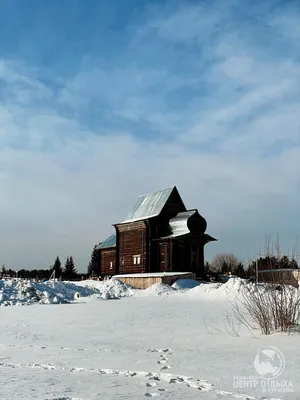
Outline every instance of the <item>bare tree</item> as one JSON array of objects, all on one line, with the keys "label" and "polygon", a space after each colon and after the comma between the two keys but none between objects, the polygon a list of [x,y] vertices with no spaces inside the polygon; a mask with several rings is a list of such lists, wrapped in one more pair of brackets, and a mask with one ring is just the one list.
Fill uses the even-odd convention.
[{"label": "bare tree", "polygon": [[237,257],[234,254],[230,253],[220,253],[215,256],[211,262],[211,270],[216,273],[233,272],[241,265],[241,263]]}]

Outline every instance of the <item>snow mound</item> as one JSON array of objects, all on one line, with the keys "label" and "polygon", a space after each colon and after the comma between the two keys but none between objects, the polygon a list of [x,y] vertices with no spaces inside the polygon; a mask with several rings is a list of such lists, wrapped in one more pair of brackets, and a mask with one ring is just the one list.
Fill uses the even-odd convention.
[{"label": "snow mound", "polygon": [[92,288],[98,292],[99,296],[103,299],[117,299],[134,295],[134,289],[129,285],[114,277],[105,281],[101,281],[87,280],[78,282],[74,282],[77,286],[81,287]]},{"label": "snow mound", "polygon": [[176,289],[181,291],[191,289],[196,287],[200,285],[200,282],[197,281],[193,279],[179,279],[173,283],[172,288]]},{"label": "snow mound", "polygon": [[143,295],[151,295],[168,296],[169,294],[173,294],[177,292],[178,291],[169,285],[164,284],[160,283],[156,283],[158,284],[153,284],[153,285],[143,290],[140,294]]},{"label": "snow mound", "polygon": [[227,298],[234,298],[240,295],[246,288],[248,284],[246,280],[236,277],[232,277],[225,283],[204,283],[190,290],[188,294],[192,295],[204,297],[208,299],[213,299],[215,300]]},{"label": "snow mound", "polygon": [[17,305],[28,305],[37,303],[44,304],[59,304],[72,302],[75,298],[91,296],[97,294],[98,290],[92,288],[80,287],[72,283],[66,282],[54,282],[56,283],[51,282],[37,283],[33,281],[29,281],[18,279],[11,279],[7,280],[0,280],[0,306]]},{"label": "snow mound", "polygon": [[105,299],[115,299],[119,298],[132,296],[134,293],[131,287],[127,284],[115,278],[112,278],[112,279],[105,281],[102,283],[102,287],[100,286],[99,285],[98,289],[101,293],[101,297]]}]

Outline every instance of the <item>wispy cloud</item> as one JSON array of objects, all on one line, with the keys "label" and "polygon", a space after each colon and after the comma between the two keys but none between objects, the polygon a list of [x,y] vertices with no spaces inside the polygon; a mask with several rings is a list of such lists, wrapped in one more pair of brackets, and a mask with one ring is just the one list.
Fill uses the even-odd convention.
[{"label": "wispy cloud", "polygon": [[[79,268],[84,270],[92,245],[110,233],[112,224],[123,218],[139,194],[176,184],[188,207],[198,207],[208,221],[208,231],[219,238],[219,242],[206,248],[208,257],[219,251],[232,251],[245,258],[262,244],[266,233],[280,233],[284,248],[295,241],[298,234],[300,189],[297,168],[300,158],[300,73],[298,55],[300,13],[292,4],[276,2],[249,2],[247,8],[234,1],[195,4],[183,2],[174,7],[169,3],[146,6],[118,27],[118,38],[106,28],[107,44],[97,48],[80,45],[80,51],[74,56],[75,42],[65,37],[59,47],[71,48],[74,68],[70,67],[70,59],[59,59],[54,50],[50,65],[43,65],[28,53],[12,53],[0,61],[0,183],[1,261],[12,267],[46,267],[58,253],[63,257],[71,253],[77,258]],[[89,28],[87,16],[76,21],[78,29],[86,29],[84,39],[98,32],[95,20]],[[57,29],[47,20],[49,31]],[[109,38],[114,44],[115,52],[111,51]],[[34,25],[35,35],[42,29]],[[59,33],[65,32],[62,24]]]}]

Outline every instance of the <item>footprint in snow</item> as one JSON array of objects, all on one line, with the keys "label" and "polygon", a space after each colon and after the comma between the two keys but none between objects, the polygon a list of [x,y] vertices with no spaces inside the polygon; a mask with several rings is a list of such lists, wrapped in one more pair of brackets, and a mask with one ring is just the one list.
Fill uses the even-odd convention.
[{"label": "footprint in snow", "polygon": [[163,357],[161,354],[160,359],[163,360],[168,360],[168,357],[167,357],[163,355]]},{"label": "footprint in snow", "polygon": [[153,382],[147,382],[146,385],[148,387],[153,387],[157,386],[157,383]]},{"label": "footprint in snow", "polygon": [[171,367],[170,365],[165,365],[161,367],[160,370],[161,371],[168,369],[172,368]]}]

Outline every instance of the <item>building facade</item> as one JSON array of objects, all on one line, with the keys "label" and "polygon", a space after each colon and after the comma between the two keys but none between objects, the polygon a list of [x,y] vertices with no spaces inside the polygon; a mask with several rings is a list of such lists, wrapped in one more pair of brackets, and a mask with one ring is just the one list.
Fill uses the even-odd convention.
[{"label": "building facade", "polygon": [[206,220],[199,214],[197,209],[187,210],[176,187],[172,187],[161,191],[140,196],[137,202],[124,221],[114,224],[115,233],[100,244],[97,248],[99,256],[100,274],[102,278],[120,274],[146,273],[167,271],[180,272],[194,272],[198,278],[204,275],[204,245],[216,239],[205,233],[207,226]]}]

